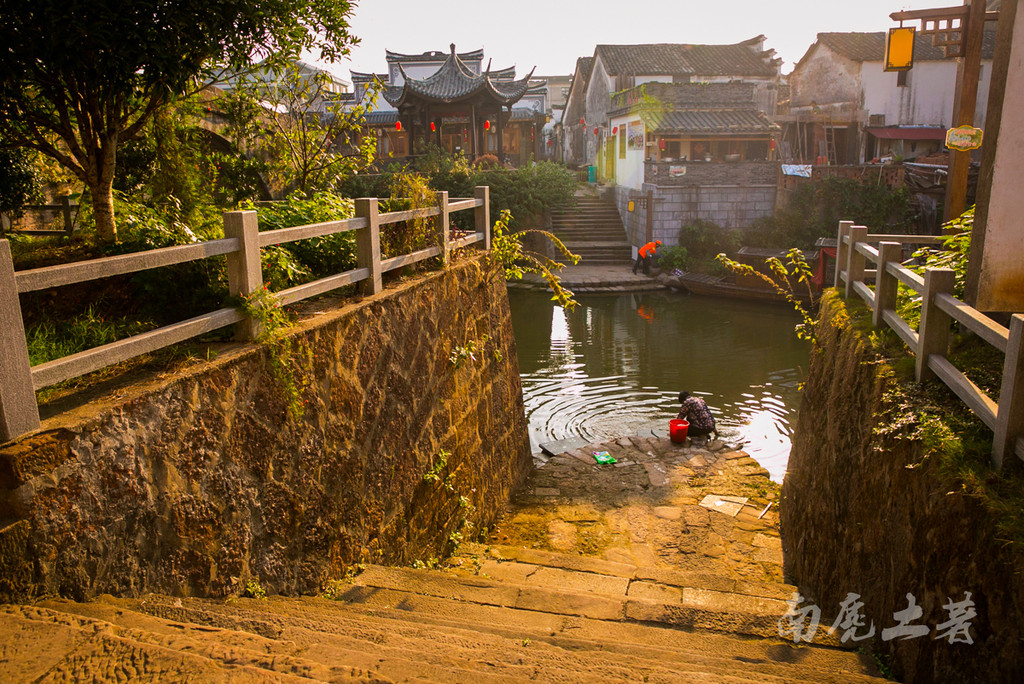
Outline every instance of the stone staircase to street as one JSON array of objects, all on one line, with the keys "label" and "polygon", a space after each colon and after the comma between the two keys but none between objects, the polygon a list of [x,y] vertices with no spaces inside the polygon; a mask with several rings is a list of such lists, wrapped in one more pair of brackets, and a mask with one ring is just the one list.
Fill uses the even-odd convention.
[{"label": "stone staircase to street", "polygon": [[632,252],[618,210],[614,202],[587,195],[577,196],[575,207],[553,210],[551,216],[551,230],[572,252],[581,256],[583,265],[606,264],[622,264],[632,260]]},{"label": "stone staircase to street", "polygon": [[[773,504],[777,495],[761,468],[745,454],[717,442],[709,446],[677,445],[658,438],[630,438],[573,449],[545,461],[518,495],[503,523],[488,534],[488,543],[463,544],[456,556],[432,568],[367,566],[349,580],[336,582],[322,597],[280,597],[216,600],[151,595],[130,600],[105,596],[86,604],[54,599],[27,606],[0,606],[0,681],[189,681],[518,682],[528,680],[551,682],[635,681],[658,682],[879,682],[872,659],[840,648],[839,640],[822,629],[812,645],[796,645],[779,637],[777,623],[795,589],[781,581],[781,550]],[[741,495],[748,503],[724,513],[700,504],[712,493]],[[596,465],[591,453],[604,450],[616,457],[615,465]]]}]

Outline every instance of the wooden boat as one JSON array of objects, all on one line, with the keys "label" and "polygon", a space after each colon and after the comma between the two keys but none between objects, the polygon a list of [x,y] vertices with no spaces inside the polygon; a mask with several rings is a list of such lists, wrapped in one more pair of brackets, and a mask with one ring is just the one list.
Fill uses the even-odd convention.
[{"label": "wooden boat", "polygon": [[[777,292],[766,287],[758,287],[746,285],[739,285],[732,281],[726,276],[716,276],[690,272],[684,272],[679,276],[667,276],[664,281],[665,285],[678,289],[683,289],[693,294],[705,296],[714,296],[781,303],[787,303],[786,298]],[[805,303],[812,303],[812,299],[806,294],[797,294],[797,299]]]}]

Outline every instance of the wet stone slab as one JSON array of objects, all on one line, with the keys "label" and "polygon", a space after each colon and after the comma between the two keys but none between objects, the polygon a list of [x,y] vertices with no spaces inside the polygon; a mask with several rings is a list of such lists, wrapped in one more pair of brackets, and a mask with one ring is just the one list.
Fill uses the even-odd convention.
[{"label": "wet stone slab", "polygon": [[[752,458],[732,446],[716,441],[709,445],[677,444],[656,435],[639,435],[592,443],[565,439],[562,451],[552,452],[514,499],[509,511],[489,537],[493,544],[536,551],[568,553],[597,560],[681,572],[698,572],[722,577],[724,581],[776,582],[782,580],[781,555],[776,507],[772,505],[762,517],[758,517],[768,504],[778,502],[778,487]],[[699,505],[710,496],[733,502],[728,514]],[[613,464],[597,464],[592,454],[605,451],[617,461]]]}]

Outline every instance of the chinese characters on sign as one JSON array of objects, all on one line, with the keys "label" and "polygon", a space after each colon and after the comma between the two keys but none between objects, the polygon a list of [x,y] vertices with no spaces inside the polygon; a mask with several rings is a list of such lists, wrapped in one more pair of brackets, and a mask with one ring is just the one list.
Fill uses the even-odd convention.
[{"label": "chinese characters on sign", "polygon": [[[788,602],[789,609],[778,621],[779,636],[792,639],[794,643],[811,642],[818,630],[821,616],[821,609],[812,603],[801,607],[805,599],[796,591]],[[834,622],[827,629],[833,634],[839,633],[842,642],[855,642],[870,638],[876,633],[876,625],[863,614],[863,605],[858,594],[849,593],[839,606],[839,612]],[[950,619],[935,626],[934,640],[947,640],[949,644],[958,643],[974,644],[970,632],[970,621],[977,615],[971,592],[965,592],[965,598],[955,603],[951,597],[943,607]],[[893,613],[895,625],[881,629],[881,640],[886,641],[897,639],[905,640],[926,636],[932,631],[927,625],[913,624],[923,616],[923,609],[917,604],[913,594],[906,593],[907,607]]]}]

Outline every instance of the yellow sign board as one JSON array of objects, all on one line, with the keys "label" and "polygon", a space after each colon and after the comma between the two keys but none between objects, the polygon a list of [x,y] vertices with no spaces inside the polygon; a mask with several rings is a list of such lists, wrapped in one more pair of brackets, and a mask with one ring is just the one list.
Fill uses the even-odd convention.
[{"label": "yellow sign board", "polygon": [[631,199],[628,203],[628,212],[633,212],[635,208],[635,203]]},{"label": "yellow sign board", "polygon": [[884,67],[884,71],[905,71],[913,67],[914,48],[916,29],[912,27],[889,28],[886,44]]},{"label": "yellow sign board", "polygon": [[982,144],[983,137],[983,133],[982,129],[977,128],[965,125],[950,129],[946,132],[945,145],[950,149],[960,151],[967,151],[980,148]]}]

